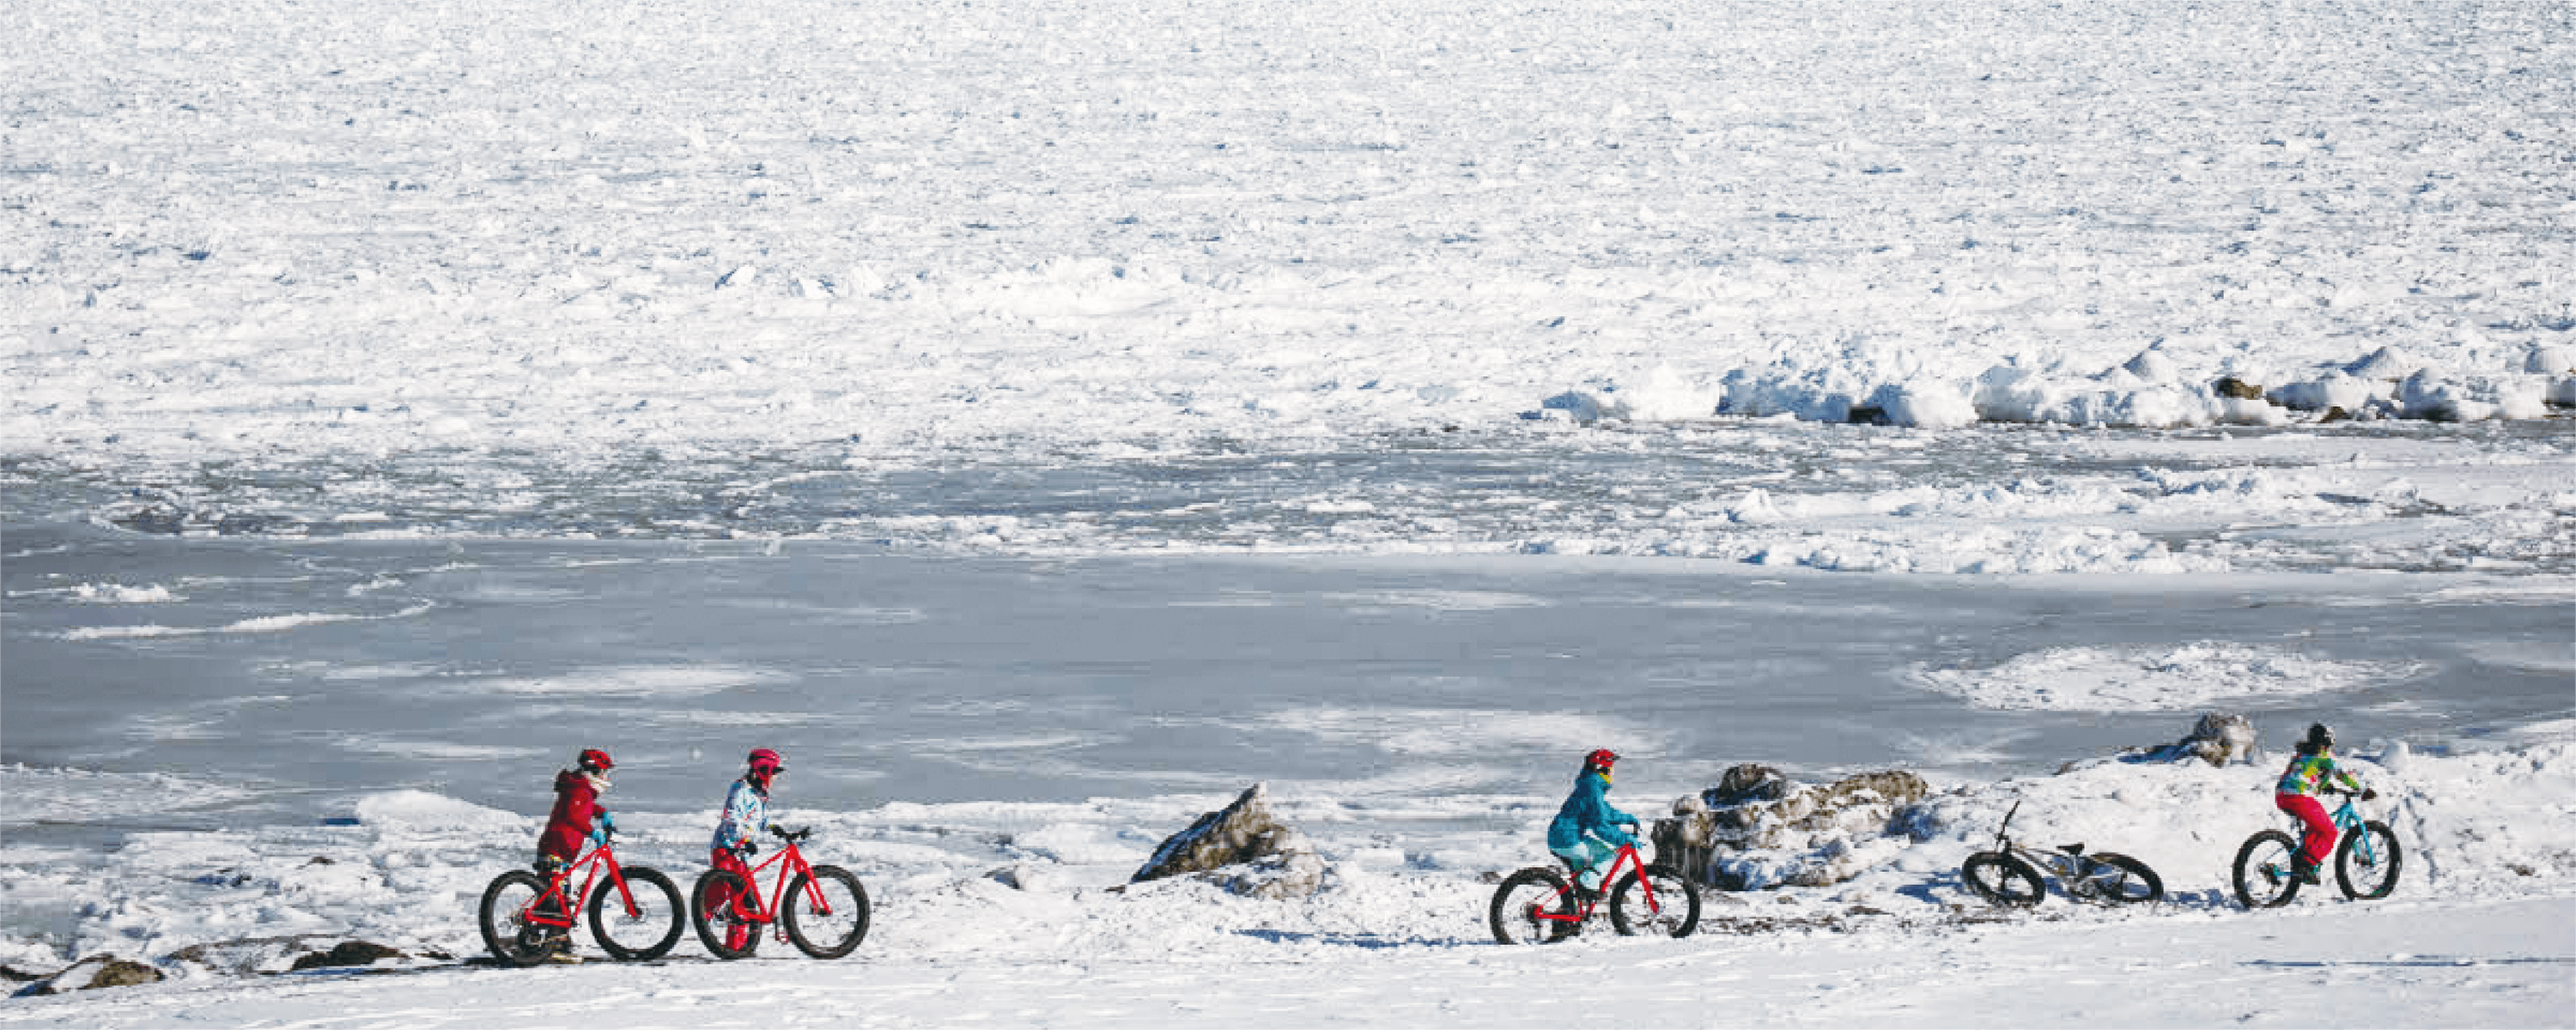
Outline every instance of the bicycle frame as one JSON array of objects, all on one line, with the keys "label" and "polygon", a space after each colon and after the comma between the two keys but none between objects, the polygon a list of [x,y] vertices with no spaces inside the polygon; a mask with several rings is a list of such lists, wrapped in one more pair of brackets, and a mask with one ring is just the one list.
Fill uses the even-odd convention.
[{"label": "bicycle frame", "polygon": [[[766,859],[749,867],[744,877],[748,890],[731,903],[738,916],[749,922],[774,922],[778,913],[783,912],[787,885],[799,876],[803,876],[807,896],[821,915],[831,915],[830,904],[812,875],[812,867],[803,856],[795,838],[788,837],[782,847]],[[758,875],[774,864],[780,864],[768,906],[756,910],[745,908],[742,903],[745,897],[757,905],[759,901]]]},{"label": "bicycle frame", "polygon": [[[1588,919],[1607,894],[1608,888],[1619,882],[1617,875],[1623,865],[1633,867],[1650,911],[1656,907],[1652,878],[1644,875],[1646,864],[1634,845],[1622,845],[1601,877],[1604,890],[1585,902],[1578,912],[1570,914],[1554,911],[1559,905],[1552,904],[1540,907],[1533,915],[1539,920],[1568,923],[1580,923]],[[1570,883],[1551,898],[1551,903],[1563,899],[1567,893],[1574,890],[1574,885]]]},{"label": "bicycle frame", "polygon": [[[559,871],[548,883],[547,888],[522,909],[521,918],[527,924],[563,928],[568,932],[576,924],[580,908],[588,901],[604,870],[610,884],[614,885],[627,915],[631,917],[641,914],[610,845],[604,843],[595,846]],[[560,921],[541,910],[547,899],[556,899],[561,916]],[[565,890],[576,873],[584,874],[579,892],[567,894]]]},{"label": "bicycle frame", "polygon": [[[2337,790],[2343,797],[2342,802],[2329,816],[2337,832],[2335,844],[2339,845],[2352,834],[2362,829],[2364,821],[2356,806],[2357,793]],[[2380,858],[2376,841],[2371,835],[2363,834],[2356,839],[2355,846],[2360,857],[2370,864],[2376,865]],[[2282,811],[2280,815],[2291,827],[2290,833],[2294,840],[2302,839],[2305,823],[2294,816]]]},{"label": "bicycle frame", "polygon": [[2018,858],[2038,870],[2056,876],[2071,896],[2090,896],[2094,891],[2092,877],[2100,864],[2087,855],[2053,848],[2044,850],[2015,842],[2008,836],[2009,824],[2021,801],[2017,799],[1999,827],[1993,850]]}]

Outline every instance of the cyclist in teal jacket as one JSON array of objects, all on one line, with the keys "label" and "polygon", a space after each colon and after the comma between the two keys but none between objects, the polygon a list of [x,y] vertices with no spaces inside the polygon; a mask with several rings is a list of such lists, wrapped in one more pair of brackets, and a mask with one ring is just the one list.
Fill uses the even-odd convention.
[{"label": "cyclist in teal jacket", "polygon": [[1549,826],[1547,840],[1549,850],[1564,860],[1576,874],[1578,890],[1597,894],[1602,888],[1602,865],[1622,846],[1634,846],[1633,830],[1621,830],[1621,826],[1640,827],[1640,819],[1611,807],[1605,798],[1612,781],[1612,768],[1619,756],[1605,748],[1588,753],[1569,796]]}]

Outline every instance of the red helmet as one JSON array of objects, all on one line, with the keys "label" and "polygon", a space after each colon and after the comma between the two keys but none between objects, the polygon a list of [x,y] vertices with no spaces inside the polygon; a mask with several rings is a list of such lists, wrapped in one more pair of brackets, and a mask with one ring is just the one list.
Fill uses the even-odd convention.
[{"label": "red helmet", "polygon": [[765,747],[752,750],[748,755],[746,761],[748,767],[751,771],[765,776],[783,770],[783,759],[777,751]]},{"label": "red helmet", "polygon": [[578,764],[585,769],[604,771],[613,768],[614,763],[606,751],[594,748],[581,751],[578,756]]},{"label": "red helmet", "polygon": [[1596,749],[1588,754],[1585,759],[1585,768],[1590,769],[1596,768],[1605,769],[1611,768],[1620,756],[1608,749]]}]

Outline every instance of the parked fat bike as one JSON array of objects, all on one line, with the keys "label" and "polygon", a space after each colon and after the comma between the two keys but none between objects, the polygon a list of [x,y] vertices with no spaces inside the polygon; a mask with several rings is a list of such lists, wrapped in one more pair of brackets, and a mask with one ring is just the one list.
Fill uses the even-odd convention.
[{"label": "parked fat bike", "polygon": [[2086,852],[2082,843],[2039,849],[2011,840],[2008,828],[2021,803],[2017,799],[1999,827],[1993,849],[1972,854],[1962,865],[1962,877],[1971,890],[1995,905],[2018,907],[2034,906],[2046,896],[2043,871],[2056,877],[2069,898],[2123,904],[2154,902],[2164,896],[2161,880],[2151,868],[2134,858],[2114,852]]},{"label": "parked fat bike", "polygon": [[[1613,884],[1606,897],[1612,924],[1619,934],[1682,938],[1695,931],[1701,912],[1701,899],[1695,885],[1671,866],[1648,864],[1633,845],[1622,845],[1603,875],[1603,882]],[[1528,867],[1505,877],[1489,904],[1489,924],[1499,944],[1553,943],[1573,937],[1603,902],[1606,895],[1578,890],[1558,867]]]},{"label": "parked fat bike", "polygon": [[[2365,819],[2355,803],[2376,798],[2376,791],[2328,791],[2345,795],[2343,803],[2331,814],[2340,839],[2333,855],[2337,882],[2346,897],[2355,900],[2378,900],[2393,892],[2402,863],[2402,851],[2392,830],[2381,821]],[[2294,900],[2304,882],[2295,873],[2301,826],[2296,817],[2284,812],[2290,830],[2268,829],[2252,835],[2241,846],[2234,862],[2232,879],[2238,900],[2250,909],[2277,907]]]}]

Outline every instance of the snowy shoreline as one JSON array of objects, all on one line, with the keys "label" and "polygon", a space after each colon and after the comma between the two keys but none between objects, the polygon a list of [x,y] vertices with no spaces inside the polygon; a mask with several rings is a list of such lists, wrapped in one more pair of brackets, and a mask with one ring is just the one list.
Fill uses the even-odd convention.
[{"label": "snowy shoreline", "polygon": [[[2301,901],[2285,912],[2244,913],[2223,884],[2236,840],[2275,821],[2267,795],[2281,752],[2217,770],[2199,763],[2094,762],[2055,776],[1938,785],[1870,872],[1836,886],[1712,894],[1702,936],[1652,947],[1613,939],[1569,945],[1559,960],[1606,964],[1605,975],[1649,979],[1657,966],[1811,961],[1850,942],[1869,949],[2051,948],[2060,923],[2084,936],[2180,934],[2161,950],[2184,967],[2244,948],[2244,933],[2279,934],[2283,920],[2407,920],[2422,955],[2433,918],[2493,910],[2508,925],[2575,901],[2576,833],[2562,813],[2576,798],[2576,744],[2561,742],[2435,754],[2401,747],[2364,753],[2351,766],[2388,796],[2371,809],[2398,828],[2408,856],[2397,896],[2384,902]],[[846,969],[870,978],[922,966],[990,970],[1105,963],[1262,978],[1275,963],[1442,963],[1485,949],[1485,877],[1527,862],[1553,799],[1420,799],[1390,808],[1301,793],[1274,799],[1281,816],[1313,838],[1329,863],[1323,891],[1303,901],[1258,901],[1185,880],[1113,892],[1157,840],[1221,794],[1059,803],[890,804],[864,813],[792,808],[791,820],[820,827],[820,855],[858,871],[876,897],[877,927]],[[5,960],[21,969],[99,952],[151,958],[177,979],[133,999],[148,1010],[288,997],[322,986],[305,973],[207,995],[209,985],[283,969],[298,947],[224,943],[248,939],[369,940],[428,957],[383,966],[432,971],[480,953],[468,910],[486,877],[514,865],[537,821],[431,794],[396,791],[362,798],[349,825],[263,828],[217,834],[144,832],[102,857],[29,847],[4,849],[14,920],[57,899],[76,905],[60,940],[12,940]],[[2141,911],[2102,909],[2053,896],[2027,915],[1993,910],[1963,889],[1955,869],[2014,801],[2023,830],[2137,855],[2164,874],[2168,900]],[[664,867],[686,883],[700,867],[704,815],[622,811],[628,861]],[[2561,922],[2498,955],[2484,948],[2441,961],[2545,989],[2532,1005],[2565,994],[2563,970],[2510,965],[2576,961]],[[679,970],[611,963],[570,974],[531,972],[482,1004],[502,1003],[565,975],[616,985],[660,982]],[[0,1022],[97,1012],[99,1002],[63,998],[0,1003]],[[837,980],[842,964],[749,967]],[[221,968],[167,957],[191,947],[244,964]],[[13,793],[67,774],[14,769]],[[2304,961],[2301,949],[2268,943],[2255,954]],[[1639,797],[1634,810],[1660,814],[1664,807]]]}]

